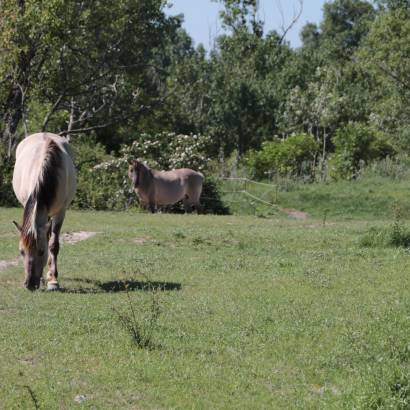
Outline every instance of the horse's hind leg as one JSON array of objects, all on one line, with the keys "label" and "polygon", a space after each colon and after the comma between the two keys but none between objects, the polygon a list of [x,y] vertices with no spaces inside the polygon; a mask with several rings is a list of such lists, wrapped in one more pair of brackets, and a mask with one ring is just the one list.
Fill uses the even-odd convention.
[{"label": "horse's hind leg", "polygon": [[60,247],[59,242],[59,236],[60,232],[64,219],[65,215],[65,211],[62,211],[52,219],[51,232],[49,242],[48,273],[47,272],[48,289],[59,289],[58,280],[57,259]]},{"label": "horse's hind leg", "polygon": [[191,192],[191,193],[186,195],[183,200],[183,201],[185,212],[191,212],[196,211],[197,214],[203,211],[199,201],[200,193],[195,192]]},{"label": "horse's hind leg", "polygon": [[183,205],[185,213],[191,213],[193,208],[192,209],[192,204],[190,199],[188,195],[185,195],[183,199]]}]

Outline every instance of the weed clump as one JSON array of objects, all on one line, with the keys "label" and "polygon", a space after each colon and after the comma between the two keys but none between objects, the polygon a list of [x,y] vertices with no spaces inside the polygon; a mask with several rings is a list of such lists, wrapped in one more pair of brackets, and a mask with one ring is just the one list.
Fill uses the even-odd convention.
[{"label": "weed clump", "polygon": [[131,296],[128,281],[123,281],[123,286],[125,290],[126,300],[125,304],[126,308],[122,310],[112,307],[120,323],[123,327],[130,335],[134,343],[138,348],[152,350],[155,346],[153,339],[154,332],[157,328],[159,318],[162,312],[162,307],[160,303],[159,295],[161,288],[155,285],[148,277],[144,276],[146,283],[144,290],[150,294],[150,299],[149,303],[144,302],[139,298],[137,303]]},{"label": "weed clump", "polygon": [[394,207],[394,218],[392,223],[388,228],[372,227],[358,240],[361,247],[375,247],[390,246],[395,247],[410,248],[410,230],[404,225],[401,214],[401,209],[398,207]]}]

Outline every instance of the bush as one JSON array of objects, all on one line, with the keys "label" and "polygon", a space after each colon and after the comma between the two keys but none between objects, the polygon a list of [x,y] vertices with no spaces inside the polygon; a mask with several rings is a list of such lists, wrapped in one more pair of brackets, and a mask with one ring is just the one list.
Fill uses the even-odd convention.
[{"label": "bush", "polygon": [[284,140],[276,139],[272,141],[263,143],[261,151],[254,151],[249,154],[246,162],[253,170],[256,178],[261,179],[265,178],[269,175],[275,173],[284,176],[301,176],[303,175],[312,176],[314,172],[315,160],[319,148],[318,144],[312,135],[303,133],[301,134],[293,135]]},{"label": "bush", "polygon": [[148,134],[143,134],[129,146],[123,146],[120,153],[125,160],[138,158],[149,162],[153,168],[168,169],[188,167],[200,172],[205,169],[207,164],[210,160],[206,155],[210,142],[210,138],[205,136],[192,134],[190,135],[177,134],[169,132],[163,132],[152,136]]},{"label": "bush", "polygon": [[17,206],[18,202],[13,190],[12,184],[14,165],[15,161],[13,157],[8,157],[6,149],[3,145],[0,144],[0,206]]},{"label": "bush", "polygon": [[374,130],[370,127],[360,123],[350,123],[345,126],[337,130],[333,142],[335,147],[335,151],[330,160],[331,175],[336,178],[349,179],[357,178],[362,167],[372,161],[394,156],[396,153],[392,145],[387,141],[386,136],[382,133]]},{"label": "bush", "polygon": [[110,210],[119,210],[124,209],[130,204],[133,193],[127,174],[128,165],[125,159],[117,158],[111,155],[106,154],[103,146],[97,143],[92,139],[84,139],[78,138],[72,144],[77,172],[77,191],[73,203],[74,206],[81,209]]}]

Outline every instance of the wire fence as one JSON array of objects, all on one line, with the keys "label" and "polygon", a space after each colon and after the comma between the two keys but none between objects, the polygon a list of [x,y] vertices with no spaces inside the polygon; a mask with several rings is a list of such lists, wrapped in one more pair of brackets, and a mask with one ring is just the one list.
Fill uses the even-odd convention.
[{"label": "wire fence", "polygon": [[220,178],[223,190],[221,192],[223,201],[229,205],[232,212],[237,213],[249,214],[268,213],[278,210],[278,185],[259,182],[246,178]]}]

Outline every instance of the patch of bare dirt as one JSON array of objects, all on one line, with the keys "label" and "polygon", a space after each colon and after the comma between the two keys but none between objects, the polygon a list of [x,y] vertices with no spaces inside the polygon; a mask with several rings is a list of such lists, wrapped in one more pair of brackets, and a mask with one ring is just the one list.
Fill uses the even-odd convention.
[{"label": "patch of bare dirt", "polygon": [[[60,238],[61,242],[70,244],[74,244],[81,241],[86,240],[96,235],[99,232],[78,231],[80,232],[73,232],[61,233]],[[10,267],[14,266],[18,266],[20,262],[20,258],[16,258],[11,260],[0,260],[0,272]]]},{"label": "patch of bare dirt", "polygon": [[98,234],[100,232],[81,231],[77,231],[79,232],[69,232],[63,233],[60,235],[60,239],[63,243],[74,244],[81,241],[86,240]]},{"label": "patch of bare dirt", "polygon": [[141,245],[148,241],[148,238],[141,237],[139,238],[135,238],[134,237],[133,242],[139,245]]},{"label": "patch of bare dirt", "polygon": [[298,210],[291,208],[282,208],[281,211],[285,213],[290,217],[295,219],[304,220],[308,219],[309,217],[308,213]]},{"label": "patch of bare dirt", "polygon": [[16,258],[12,260],[0,260],[0,272],[12,266],[18,266],[20,259],[18,258]]},{"label": "patch of bare dirt", "polygon": [[316,223],[312,224],[304,225],[305,228],[313,228],[311,229],[317,228],[321,228],[327,226],[332,226],[337,224],[334,222],[328,222],[324,223],[322,222],[320,223]]}]

